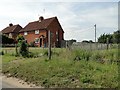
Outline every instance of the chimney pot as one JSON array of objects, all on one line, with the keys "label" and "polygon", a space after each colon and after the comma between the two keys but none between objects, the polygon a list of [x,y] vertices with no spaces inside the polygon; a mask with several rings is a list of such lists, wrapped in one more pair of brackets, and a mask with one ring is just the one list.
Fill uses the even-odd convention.
[{"label": "chimney pot", "polygon": [[43,19],[44,21],[44,17],[42,16],[39,17],[39,21],[40,23]]},{"label": "chimney pot", "polygon": [[12,24],[11,22],[9,25],[10,27],[14,25]]}]

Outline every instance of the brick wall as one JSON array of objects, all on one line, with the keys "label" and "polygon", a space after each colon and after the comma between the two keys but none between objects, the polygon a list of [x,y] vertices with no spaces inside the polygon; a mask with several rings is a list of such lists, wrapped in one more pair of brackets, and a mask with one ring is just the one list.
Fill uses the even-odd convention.
[{"label": "brick wall", "polygon": [[[64,33],[61,26],[60,25],[60,24],[57,19],[58,18],[54,19],[54,21],[49,25],[48,29],[53,33],[53,37],[51,38],[52,40],[52,47],[54,44],[58,47],[60,47],[62,39],[63,40],[64,40],[63,35]],[[56,32],[58,32],[58,36],[57,38]],[[58,37],[58,42],[57,40]]]}]

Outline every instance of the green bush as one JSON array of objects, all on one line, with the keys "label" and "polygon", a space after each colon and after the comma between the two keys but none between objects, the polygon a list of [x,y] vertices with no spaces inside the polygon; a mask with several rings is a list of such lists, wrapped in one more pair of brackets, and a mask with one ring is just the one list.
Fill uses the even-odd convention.
[{"label": "green bush", "polygon": [[29,55],[28,46],[26,42],[24,41],[22,41],[20,46],[19,53],[24,57],[28,57]]},{"label": "green bush", "polygon": [[4,55],[4,52],[2,51],[1,50],[0,55]]}]

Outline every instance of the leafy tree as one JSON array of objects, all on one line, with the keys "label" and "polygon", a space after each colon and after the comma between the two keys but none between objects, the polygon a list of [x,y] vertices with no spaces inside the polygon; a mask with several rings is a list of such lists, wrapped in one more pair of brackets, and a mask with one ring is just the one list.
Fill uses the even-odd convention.
[{"label": "leafy tree", "polygon": [[89,40],[84,40],[81,42],[86,43],[95,43],[91,40],[87,41]]},{"label": "leafy tree", "polygon": [[17,38],[17,42],[19,47],[20,45],[21,44],[24,39],[25,41],[25,39],[22,35],[18,35]]},{"label": "leafy tree", "polygon": [[19,46],[20,47],[19,50],[19,54],[23,56],[24,57],[28,57],[29,52],[28,49],[28,44],[26,42],[24,37],[20,35],[17,37],[17,42],[18,42],[16,46],[16,54],[18,54],[17,46],[18,47]]},{"label": "leafy tree", "polygon": [[89,40],[89,43],[95,43],[91,40]]},{"label": "leafy tree", "polygon": [[89,43],[89,41],[85,40],[81,41],[84,43]]},{"label": "leafy tree", "polygon": [[113,43],[113,35],[111,34],[105,34],[105,33],[99,37],[98,40],[99,43],[107,43],[107,37],[109,41],[109,43]]},{"label": "leafy tree", "polygon": [[29,53],[28,49],[28,45],[24,39],[22,42],[21,40],[21,44],[20,47],[19,52],[23,57],[27,57]]},{"label": "leafy tree", "polygon": [[113,37],[114,43],[120,43],[120,30],[119,30],[115,32],[114,31]]},{"label": "leafy tree", "polygon": [[109,43],[120,43],[120,31],[119,30],[117,31],[112,34],[105,34],[105,33],[99,36],[101,37],[98,38],[98,42],[101,43],[106,43],[107,41],[107,37],[109,41]]}]

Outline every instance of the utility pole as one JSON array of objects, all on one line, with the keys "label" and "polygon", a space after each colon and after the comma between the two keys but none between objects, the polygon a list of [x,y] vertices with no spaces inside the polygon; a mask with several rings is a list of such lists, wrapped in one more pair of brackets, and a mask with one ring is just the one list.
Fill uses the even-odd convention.
[{"label": "utility pole", "polygon": [[106,43],[107,41],[107,51],[109,48],[109,39],[108,37]]},{"label": "utility pole", "polygon": [[49,29],[48,31],[48,58],[50,61],[51,57],[51,33]]},{"label": "utility pole", "polygon": [[96,42],[96,24],[94,25],[95,29],[95,44]]}]

